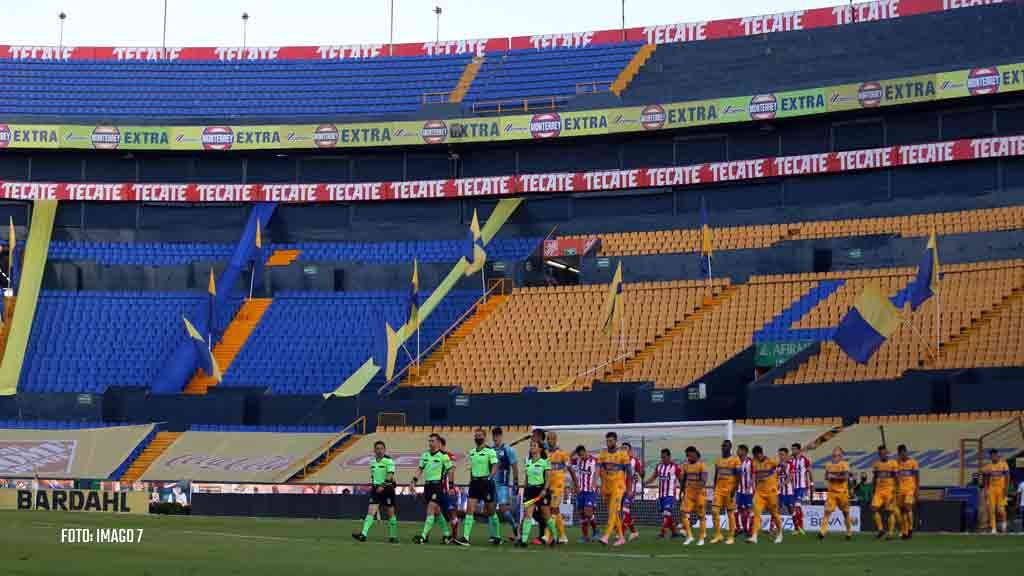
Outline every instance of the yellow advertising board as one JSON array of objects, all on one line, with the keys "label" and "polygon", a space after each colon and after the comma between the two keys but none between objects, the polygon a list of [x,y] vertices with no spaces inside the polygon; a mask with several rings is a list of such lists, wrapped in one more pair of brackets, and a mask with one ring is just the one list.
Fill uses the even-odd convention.
[{"label": "yellow advertising board", "polygon": [[131,492],[125,491],[117,492],[93,490],[59,489],[0,489],[0,510],[29,510],[67,512],[100,512],[122,514],[148,514],[149,498],[146,492],[137,491]]},{"label": "yellow advertising board", "polygon": [[0,429],[0,477],[32,477],[66,479],[76,478],[95,479],[108,478],[155,427],[151,424],[132,426],[117,426],[76,429]]},{"label": "yellow advertising board", "polygon": [[993,66],[789,91],[627,107],[574,111],[545,110],[506,116],[420,120],[413,121],[279,125],[147,126],[4,124],[0,118],[0,148],[41,148],[212,151],[266,149],[323,149],[431,145],[458,143],[535,140],[620,133],[664,130],[815,115],[841,111],[866,109],[1024,90],[1024,62]]}]

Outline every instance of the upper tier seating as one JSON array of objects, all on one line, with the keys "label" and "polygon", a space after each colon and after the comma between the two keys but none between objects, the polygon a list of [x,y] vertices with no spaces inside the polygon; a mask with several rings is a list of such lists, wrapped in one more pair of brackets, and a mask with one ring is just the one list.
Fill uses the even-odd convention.
[{"label": "upper tier seating", "polygon": [[[181,315],[187,315],[193,323],[202,322],[207,312],[208,298],[205,294],[178,292],[89,292],[43,291],[40,296],[20,381],[19,392],[82,392],[101,393],[109,386],[149,386],[179,344],[188,341]],[[240,303],[236,298],[218,311],[217,325],[225,326],[234,315]]]},{"label": "upper tier seating", "polygon": [[[48,259],[58,261],[93,261],[106,265],[181,265],[199,261],[223,261],[230,259],[235,245],[223,243],[90,242],[64,241],[51,241]],[[345,261],[380,264],[391,264],[412,262],[414,258],[425,263],[440,263],[455,262],[466,253],[466,240],[422,240],[417,241],[369,242],[311,242],[292,244],[274,244],[269,247],[268,255],[276,250],[299,250],[299,262],[332,261]],[[517,261],[527,258],[542,240],[541,236],[521,238],[494,238],[487,247],[489,259]]]},{"label": "upper tier seating", "polygon": [[[926,237],[934,230],[938,235],[1011,230],[1017,230],[1024,226],[1024,205],[995,208],[902,216],[801,222],[751,226],[712,227],[713,246],[715,250],[764,248],[783,241],[891,234],[904,237]],[[620,256],[696,252],[700,250],[700,230],[696,228],[644,232],[602,233],[599,256]]]},{"label": "upper tier seating", "polygon": [[[385,319],[395,328],[405,322],[407,294],[398,292],[336,293],[283,292],[278,294],[224,376],[221,386],[248,387],[269,387],[274,394],[318,394],[333,391],[378,349]],[[419,340],[424,349],[465,313],[480,296],[478,291],[452,291],[423,323]],[[409,362],[405,350],[400,350],[396,367],[400,369]],[[415,355],[416,341],[414,335],[405,345],[409,353]],[[429,294],[421,294],[422,303]],[[383,365],[383,359],[377,359],[378,365]]]},{"label": "upper tier seating", "polygon": [[592,46],[584,48],[543,51],[527,50],[515,50],[502,53],[488,54],[463,101],[472,104],[472,108],[479,112],[504,110],[524,107],[542,109],[560,106],[579,93],[601,92],[606,91],[643,43],[633,42],[624,44]]},{"label": "upper tier seating", "polygon": [[380,58],[363,60],[230,62],[204,61],[135,62],[75,61],[53,62],[0,60],[0,81],[5,87],[6,96],[0,103],[0,115],[39,115],[89,119],[140,117],[163,119],[306,118],[336,118],[340,116],[374,116],[407,113],[419,110],[424,93],[452,91],[471,56],[467,56]]}]

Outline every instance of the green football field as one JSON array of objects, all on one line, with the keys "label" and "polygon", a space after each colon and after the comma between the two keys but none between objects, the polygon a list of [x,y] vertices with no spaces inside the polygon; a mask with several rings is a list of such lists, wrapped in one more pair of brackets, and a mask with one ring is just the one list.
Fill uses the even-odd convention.
[{"label": "green football field", "polygon": [[[815,536],[788,536],[781,546],[764,540],[757,546],[740,543],[731,546],[683,547],[680,540],[655,540],[655,529],[642,530],[640,539],[621,548],[607,549],[595,544],[569,544],[556,549],[475,546],[468,548],[410,543],[418,527],[410,523],[401,525],[402,544],[384,544],[384,528],[378,523],[371,532],[371,542],[360,544],[349,537],[358,524],[350,521],[156,516],[136,517],[68,513],[0,511],[0,575],[229,575],[257,575],[300,576],[324,574],[386,576],[412,574],[431,574],[486,576],[544,574],[564,576],[585,575],[719,575],[826,574],[834,575],[945,574],[1016,573],[1024,556],[1024,538],[1014,536],[916,535],[912,541],[879,542],[866,533],[848,542],[837,536],[820,543]],[[141,529],[142,543],[61,544],[62,530],[104,528]],[[486,525],[480,522],[473,533],[479,541],[486,541]]]}]

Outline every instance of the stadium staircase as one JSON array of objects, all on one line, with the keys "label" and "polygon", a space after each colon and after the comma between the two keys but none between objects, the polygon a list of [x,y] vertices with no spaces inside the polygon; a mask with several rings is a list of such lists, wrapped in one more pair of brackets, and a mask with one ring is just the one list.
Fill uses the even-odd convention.
[{"label": "stadium staircase", "polygon": [[279,267],[288,266],[298,258],[301,253],[301,250],[284,249],[280,250],[276,250],[270,255],[265,264],[266,267]]},{"label": "stadium staircase", "polygon": [[637,74],[654,52],[656,48],[656,44],[644,44],[634,55],[611,85],[609,91],[619,97],[626,89]]},{"label": "stadium staircase", "polygon": [[288,483],[297,483],[302,481],[307,478],[311,477],[330,464],[334,459],[360,440],[362,435],[350,435],[343,441],[330,449],[301,470],[295,473],[292,477],[288,479]]},{"label": "stadium staircase", "polygon": [[449,335],[443,339],[441,345],[422,362],[418,369],[414,366],[410,366],[406,377],[400,386],[415,386],[429,373],[431,369],[441,362],[450,351],[458,347],[472,332],[475,328],[488,317],[508,299],[508,295],[498,294],[493,294],[477,306],[471,315],[467,318]]},{"label": "stadium staircase", "polygon": [[455,88],[449,95],[448,102],[453,103],[461,103],[484,62],[486,57],[479,56],[474,58],[471,62],[467,64],[462,73]]},{"label": "stadium staircase", "polygon": [[653,356],[657,351],[678,336],[688,330],[692,329],[699,320],[733,297],[740,288],[736,286],[730,285],[728,286],[714,286],[712,297],[705,301],[703,305],[684,317],[676,321],[674,325],[624,362],[613,364],[611,370],[605,374],[604,380],[612,382],[621,382],[630,369],[643,364],[646,359]]},{"label": "stadium staircase", "polygon": [[[247,300],[240,308],[238,312],[226,329],[220,341],[214,346],[213,354],[222,373],[227,371],[272,302],[271,298],[255,298]],[[183,393],[189,395],[206,395],[208,389],[217,385],[217,381],[211,376],[205,374],[200,368],[185,387]]]},{"label": "stadium staircase", "polygon": [[130,465],[118,480],[121,482],[132,482],[137,481],[160,456],[175,442],[182,432],[168,432],[162,431],[157,433],[153,439],[149,444]]}]

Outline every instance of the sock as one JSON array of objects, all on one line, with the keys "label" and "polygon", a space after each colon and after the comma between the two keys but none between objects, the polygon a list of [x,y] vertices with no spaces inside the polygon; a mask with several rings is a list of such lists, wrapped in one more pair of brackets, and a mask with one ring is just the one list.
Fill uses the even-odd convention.
[{"label": "sock", "polygon": [[451,533],[451,529],[449,524],[443,512],[437,516],[440,521],[442,529],[442,533],[445,538],[450,537]]},{"label": "sock", "polygon": [[364,537],[368,535],[369,530],[374,522],[374,514],[367,514],[364,520],[361,533]]},{"label": "sock", "polygon": [[670,531],[674,532],[672,519],[670,515],[664,515],[663,518],[662,526],[660,531],[662,535],[666,535]]},{"label": "sock", "polygon": [[549,517],[546,523],[548,530],[548,532],[551,536],[551,541],[557,542],[559,535],[556,522],[554,517]]},{"label": "sock", "polygon": [[783,531],[783,525],[780,517],[778,512],[775,512],[772,514],[775,525],[778,527],[777,535],[781,535]]},{"label": "sock", "polygon": [[913,525],[913,512],[911,508],[908,508],[904,510],[902,517],[903,519],[903,534],[907,535],[911,532]]},{"label": "sock", "polygon": [[580,525],[580,529],[583,533],[583,538],[590,538],[590,520],[584,518]]},{"label": "sock", "polygon": [[555,523],[559,540],[564,539],[567,537],[564,521],[561,514],[559,513],[552,516],[554,517]]},{"label": "sock", "polygon": [[397,516],[394,515],[389,518],[388,523],[388,534],[389,538],[397,538],[397,533],[398,525]]},{"label": "sock", "polygon": [[467,515],[464,521],[463,532],[463,538],[467,541],[469,541],[474,523],[475,523],[475,519],[473,514],[467,514]]},{"label": "sock", "polygon": [[505,510],[502,514],[502,518],[511,526],[514,534],[518,534],[519,530],[518,524],[514,516],[510,510]]},{"label": "sock", "polygon": [[760,515],[759,510],[755,509],[751,517],[750,522],[750,533],[752,537],[756,537],[760,531],[761,519]]},{"label": "sock", "polygon": [[889,535],[895,535],[897,526],[900,522],[900,514],[898,510],[894,509],[890,511],[889,518]]},{"label": "sock", "polygon": [[594,537],[598,534],[598,525],[596,520],[596,516],[592,516],[590,520],[591,533]]},{"label": "sock", "polygon": [[684,530],[688,538],[692,538],[693,536],[691,523],[690,518],[688,513],[684,513],[683,518]]},{"label": "sock", "polygon": [[882,517],[880,511],[876,510],[873,515],[874,522],[876,527],[876,531],[881,532],[885,531],[885,525],[883,522]]},{"label": "sock", "polygon": [[846,530],[848,535],[852,535],[853,531],[853,525],[852,518],[848,510],[844,514],[844,518]]},{"label": "sock", "polygon": [[623,523],[625,527],[629,528],[630,531],[636,531],[632,516],[630,511],[624,511]]},{"label": "sock", "polygon": [[796,505],[794,508],[793,514],[794,528],[797,530],[803,530],[803,517],[802,506]]},{"label": "sock", "polygon": [[424,540],[427,539],[435,521],[434,515],[429,515],[429,513],[425,521],[421,536]]},{"label": "sock", "polygon": [[[698,514],[698,523],[700,526],[700,540],[704,540],[706,538],[707,526],[707,519],[705,514],[704,516],[703,511]],[[716,521],[717,524],[717,518]]]},{"label": "sock", "polygon": [[521,543],[527,543],[530,534],[534,523],[532,517],[525,518],[522,526],[521,537]]},{"label": "sock", "polygon": [[820,535],[826,535],[828,530],[829,520],[831,517],[833,511],[826,508],[823,517],[821,521],[821,525],[819,531]]},{"label": "sock", "polygon": [[500,538],[501,536],[500,520],[497,513],[493,513],[488,520],[490,535],[493,538]]}]

